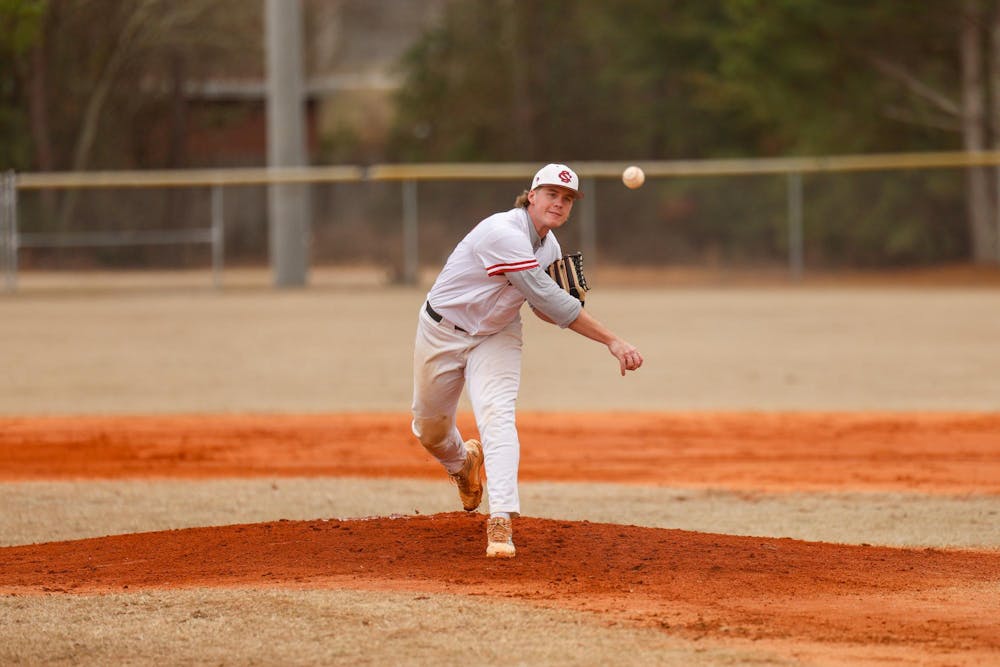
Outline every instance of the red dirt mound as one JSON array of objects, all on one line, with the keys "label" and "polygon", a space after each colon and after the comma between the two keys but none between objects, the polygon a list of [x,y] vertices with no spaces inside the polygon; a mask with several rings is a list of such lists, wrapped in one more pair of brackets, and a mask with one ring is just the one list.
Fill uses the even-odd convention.
[{"label": "red dirt mound", "polygon": [[[615,482],[773,490],[901,490],[928,493],[1000,493],[1000,414],[709,413],[697,414],[652,413],[556,414],[518,414],[522,451],[520,474],[522,480]],[[378,414],[0,418],[0,480],[145,477],[202,478],[265,476],[346,476],[440,478],[442,471],[410,434],[408,414]],[[469,436],[476,430],[470,414],[461,416],[460,426]]]},{"label": "red dirt mound", "polygon": [[501,562],[484,557],[484,516],[454,513],[433,516],[273,523],[167,531],[0,549],[0,592],[19,594],[50,592],[100,592],[160,588],[222,586],[389,589],[512,597],[542,605],[592,611],[690,636],[715,636],[918,646],[931,650],[1000,650],[1000,630],[994,618],[982,616],[1000,585],[1000,553],[904,549],[812,543],[786,539],[751,538],[627,526],[522,518],[516,524],[517,559]]}]

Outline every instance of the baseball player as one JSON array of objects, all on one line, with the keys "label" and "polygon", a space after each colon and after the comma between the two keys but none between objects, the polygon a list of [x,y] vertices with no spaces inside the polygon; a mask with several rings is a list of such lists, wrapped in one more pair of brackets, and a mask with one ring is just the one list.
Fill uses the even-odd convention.
[{"label": "baseball player", "polygon": [[[639,368],[644,361],[638,349],[610,331],[582,308],[582,302],[556,283],[545,269],[563,256],[554,231],[566,223],[576,199],[583,197],[576,172],[563,164],[548,164],[536,172],[530,188],[517,197],[514,209],[492,215],[478,223],[455,248],[420,307],[414,354],[414,386],[412,430],[421,443],[443,466],[457,485],[464,510],[473,511],[479,507],[483,491],[484,466],[490,514],[487,524],[487,557],[513,557],[512,519],[520,513],[517,482],[520,446],[515,424],[515,406],[520,380],[522,340],[521,307],[526,300],[539,318],[602,343],[618,361],[621,375]],[[466,385],[481,439],[464,441],[455,424],[459,396]]]}]

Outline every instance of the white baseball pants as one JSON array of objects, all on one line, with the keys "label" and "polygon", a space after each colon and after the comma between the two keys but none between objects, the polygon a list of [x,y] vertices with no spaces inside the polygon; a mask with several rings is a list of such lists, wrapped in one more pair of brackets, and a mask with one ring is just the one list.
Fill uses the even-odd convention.
[{"label": "white baseball pants", "polygon": [[490,512],[507,512],[516,517],[520,510],[518,491],[519,442],[515,422],[515,407],[520,381],[522,338],[522,325],[519,318],[497,333],[474,336],[458,330],[446,319],[436,322],[428,316],[421,303],[414,350],[414,386],[412,430],[422,444],[451,474],[459,471],[465,459],[464,441],[456,426],[455,419],[460,395],[466,383],[484,451]]}]

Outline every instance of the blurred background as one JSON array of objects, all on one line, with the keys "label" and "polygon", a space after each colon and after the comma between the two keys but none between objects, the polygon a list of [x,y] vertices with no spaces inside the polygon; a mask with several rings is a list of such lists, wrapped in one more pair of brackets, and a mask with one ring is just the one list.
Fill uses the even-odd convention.
[{"label": "blurred background", "polygon": [[[305,251],[308,266],[385,266],[387,281],[413,277],[406,248],[418,247],[421,268],[438,268],[461,234],[488,213],[510,207],[536,167],[544,163],[645,165],[650,176],[642,190],[629,191],[605,169],[590,181],[595,228],[571,224],[559,235],[565,250],[588,248],[601,267],[784,270],[793,251],[807,271],[849,271],[961,266],[995,276],[1000,264],[1000,175],[994,150],[1000,145],[1000,0],[714,0],[706,3],[677,0],[455,0],[0,0],[0,169],[8,172],[5,203],[7,262],[22,271],[208,268],[215,251],[223,252],[225,267],[265,267],[273,261],[278,217],[267,183],[228,181],[222,226],[213,233],[213,182],[191,169],[355,165],[358,176],[308,184],[305,209]],[[875,169],[792,172],[755,168],[757,160],[845,155],[924,155],[944,152],[980,157],[966,164],[899,160]],[[407,191],[405,180],[368,178],[372,166],[438,163],[524,164],[517,177],[410,179],[419,188]],[[185,169],[195,183],[86,187],[44,179],[45,174],[126,172]],[[268,111],[291,103],[302,144],[292,158],[277,159]],[[740,168],[657,176],[656,164],[744,159]],[[268,23],[292,21],[291,34],[268,33]],[[274,66],[276,48],[302,80]],[[402,224],[408,214],[419,218],[418,238]],[[294,84],[276,95],[275,83]]]}]

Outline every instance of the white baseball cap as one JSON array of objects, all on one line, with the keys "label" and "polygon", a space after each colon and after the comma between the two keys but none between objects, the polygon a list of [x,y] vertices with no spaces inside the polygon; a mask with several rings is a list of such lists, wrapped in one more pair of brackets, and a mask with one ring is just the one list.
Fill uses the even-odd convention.
[{"label": "white baseball cap", "polygon": [[576,198],[583,198],[583,194],[579,189],[579,179],[576,173],[566,165],[558,164],[548,164],[539,170],[535,175],[530,189],[533,190],[539,187],[549,185],[564,188],[572,191]]}]

